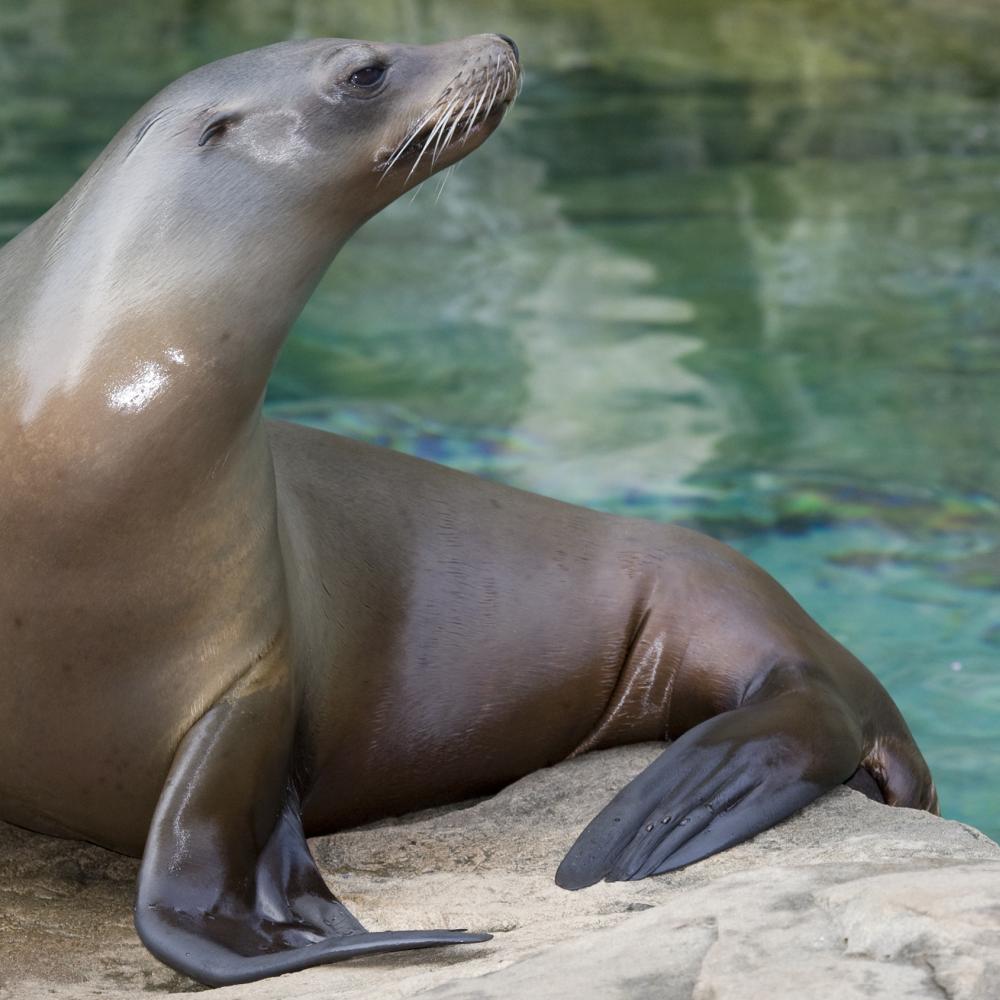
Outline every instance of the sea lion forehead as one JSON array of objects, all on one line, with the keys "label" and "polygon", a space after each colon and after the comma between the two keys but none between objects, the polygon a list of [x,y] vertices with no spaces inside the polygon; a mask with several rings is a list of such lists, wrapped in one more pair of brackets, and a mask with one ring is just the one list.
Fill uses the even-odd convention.
[{"label": "sea lion forehead", "polygon": [[433,45],[416,45],[345,38],[329,38],[285,41],[229,56],[190,71],[161,90],[126,125],[127,151],[132,152],[149,132],[161,123],[188,116],[197,121],[225,111],[252,111],[258,108],[291,108],[319,97],[338,104],[350,74],[369,65],[386,69],[397,96],[404,96],[417,105],[433,96],[417,84],[423,79],[433,86],[441,75],[457,70],[485,43],[497,43],[498,36],[480,34]]},{"label": "sea lion forehead", "polygon": [[296,77],[327,64],[339,56],[352,50],[362,53],[367,50],[372,53],[388,47],[379,43],[351,39],[326,38],[282,42],[229,56],[190,71],[161,90],[157,99],[177,103],[224,97],[252,90],[258,92],[271,83],[286,90]]},{"label": "sea lion forehead", "polygon": [[125,156],[130,156],[152,134],[178,135],[176,123],[185,121],[200,131],[215,115],[253,113],[265,107],[270,113],[283,108],[291,110],[334,89],[339,63],[358,67],[368,61],[381,63],[387,59],[387,44],[352,39],[325,38],[282,42],[229,56],[192,70],[172,82],[157,93],[127,122],[118,138]]},{"label": "sea lion forehead", "polygon": [[439,67],[450,61],[457,63],[484,40],[496,36],[472,36],[433,45],[419,45],[344,38],[331,38],[285,41],[226,57],[190,71],[164,88],[158,97],[177,102],[186,97],[209,97],[211,92],[242,91],[251,86],[258,89],[271,83],[286,88],[297,74],[329,70],[335,72],[340,64],[358,63],[358,68],[368,59],[385,66],[395,65]]}]

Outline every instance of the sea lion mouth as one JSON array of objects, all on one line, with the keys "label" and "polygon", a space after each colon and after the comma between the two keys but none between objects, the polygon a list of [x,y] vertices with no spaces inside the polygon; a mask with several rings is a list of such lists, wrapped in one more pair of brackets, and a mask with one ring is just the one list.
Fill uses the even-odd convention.
[{"label": "sea lion mouth", "polygon": [[430,108],[413,123],[401,142],[378,159],[375,169],[381,174],[380,183],[388,174],[408,168],[407,181],[415,173],[422,162],[433,172],[438,166],[453,162],[480,144],[496,127],[519,93],[521,81],[520,68],[513,57],[497,55],[489,65],[477,68],[472,74],[459,73]]}]

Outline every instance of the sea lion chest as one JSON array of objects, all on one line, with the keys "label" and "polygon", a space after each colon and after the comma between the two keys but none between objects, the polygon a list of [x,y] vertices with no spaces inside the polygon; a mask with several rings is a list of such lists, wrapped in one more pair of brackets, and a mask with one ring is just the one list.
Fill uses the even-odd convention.
[{"label": "sea lion chest", "polygon": [[[0,525],[4,562],[0,585],[0,798],[3,819],[48,832],[80,836],[135,853],[140,847],[174,753],[185,732],[282,625],[283,600],[273,527],[268,532],[267,476],[236,469],[196,482],[180,478],[177,455],[168,461],[147,444],[145,458],[133,436],[98,430],[101,448],[92,447],[89,432],[74,433],[68,425],[21,427],[9,416],[2,424],[8,473],[0,487]],[[234,487],[245,493],[232,503]]]}]

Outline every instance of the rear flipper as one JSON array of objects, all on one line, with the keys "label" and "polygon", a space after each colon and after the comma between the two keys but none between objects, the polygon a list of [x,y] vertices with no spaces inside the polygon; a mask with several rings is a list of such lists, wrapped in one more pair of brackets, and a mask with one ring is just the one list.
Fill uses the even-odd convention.
[{"label": "rear flipper", "polygon": [[869,770],[864,766],[860,766],[844,784],[853,789],[860,792],[873,801],[885,805],[885,796]]},{"label": "rear flipper", "polygon": [[203,984],[216,986],[240,983],[362,955],[489,940],[490,935],[441,930],[369,933],[328,890],[312,859],[303,833],[296,794],[286,783],[293,724],[290,702],[284,684],[257,684],[228,694],[195,724],[181,743],[154,815],[139,876],[135,921],[141,939],[157,958]]},{"label": "rear flipper", "polygon": [[601,881],[635,880],[676,869],[728,848],[779,822],[828,790],[850,779],[860,765],[864,750],[861,729],[847,705],[821,681],[811,679],[806,671],[790,668],[773,670],[751,699],[738,708],[713,717],[687,731],[612,800],[584,830],[559,867],[555,881],[563,888],[578,889]]}]

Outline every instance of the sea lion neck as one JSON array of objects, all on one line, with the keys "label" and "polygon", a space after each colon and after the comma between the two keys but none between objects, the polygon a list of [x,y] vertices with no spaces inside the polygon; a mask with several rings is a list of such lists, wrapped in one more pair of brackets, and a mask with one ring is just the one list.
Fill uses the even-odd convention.
[{"label": "sea lion neck", "polygon": [[[18,399],[20,423],[29,425],[79,396],[112,414],[133,415],[185,408],[184,420],[213,409],[249,413],[258,401],[280,347],[306,300],[348,235],[331,220],[327,232],[315,225],[311,233],[281,220],[250,233],[204,230],[193,239],[184,218],[171,218],[169,199],[159,200],[143,185],[109,184],[98,164],[93,177],[87,175],[67,198],[19,239],[18,254],[36,257],[34,285],[2,289],[7,310],[4,339],[9,357],[10,397]],[[174,229],[170,239],[156,239],[158,230]]]},{"label": "sea lion neck", "polygon": [[[311,288],[298,273],[293,280],[276,260],[271,283],[259,276],[260,297],[249,308],[233,309],[233,286],[211,276],[209,265],[205,282],[159,293],[152,281],[137,288],[149,297],[128,298],[128,289],[105,283],[105,268],[115,252],[110,244],[95,247],[90,255],[78,253],[92,227],[87,215],[66,221],[61,212],[45,218],[9,248],[22,264],[27,254],[37,261],[37,284],[25,288],[8,279],[0,250],[0,292],[11,305],[0,340],[0,443],[10,472],[0,507],[28,514],[49,481],[61,483],[63,504],[73,509],[75,525],[108,520],[117,510],[130,533],[144,537],[155,522],[163,539],[189,536],[191,517],[205,521],[204,511],[252,500],[260,516],[259,530],[273,522],[273,485],[268,449],[262,445],[261,402],[273,361]],[[320,277],[337,247],[321,247],[309,263],[313,282]],[[134,509],[146,510],[151,520],[136,521]],[[59,294],[68,282],[78,297]],[[97,294],[103,285],[111,302]]]}]

